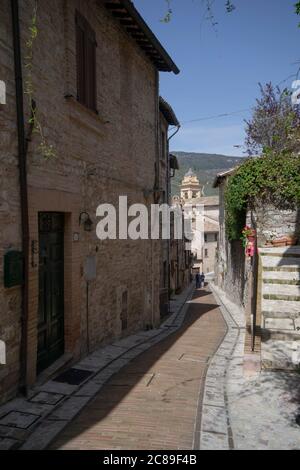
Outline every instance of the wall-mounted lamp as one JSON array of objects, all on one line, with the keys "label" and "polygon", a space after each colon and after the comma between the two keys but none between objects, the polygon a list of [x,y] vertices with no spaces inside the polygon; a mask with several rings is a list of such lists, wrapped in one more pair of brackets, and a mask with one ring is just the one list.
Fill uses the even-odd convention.
[{"label": "wall-mounted lamp", "polygon": [[90,217],[88,213],[86,212],[82,212],[79,217],[79,225],[80,227],[83,223],[84,229],[87,232],[92,232],[93,222]]},{"label": "wall-mounted lamp", "polygon": [[179,166],[178,161],[176,156],[172,154],[169,155],[170,171],[170,176],[172,179],[175,175],[176,170],[179,170]]},{"label": "wall-mounted lamp", "polygon": [[31,264],[32,268],[36,268],[38,266],[36,262],[35,261],[35,255],[37,255],[39,253],[38,242],[37,240],[32,240],[31,243]]}]

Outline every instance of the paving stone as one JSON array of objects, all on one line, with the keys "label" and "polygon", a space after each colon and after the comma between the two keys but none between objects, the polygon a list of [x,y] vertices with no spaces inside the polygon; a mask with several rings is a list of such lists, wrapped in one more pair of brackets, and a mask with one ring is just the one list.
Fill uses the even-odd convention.
[{"label": "paving stone", "polygon": [[134,349],[126,353],[123,357],[124,359],[128,359],[129,360],[133,359],[137,357],[141,354],[141,351],[136,349]]},{"label": "paving stone", "polygon": [[65,395],[54,393],[44,392],[40,392],[30,398],[30,402],[42,404],[51,405],[57,405],[65,396]]},{"label": "paving stone", "polygon": [[97,384],[102,384],[106,382],[115,374],[115,371],[114,371],[110,369],[105,369],[97,374],[93,379],[93,382]]},{"label": "paving stone", "polygon": [[294,325],[294,321],[288,318],[284,319],[285,318],[266,318],[265,323],[265,327],[266,329],[285,330],[290,330],[294,331],[295,329]]},{"label": "paving stone", "polygon": [[70,385],[68,384],[51,381],[49,381],[43,385],[35,388],[34,391],[39,392],[37,391],[46,392],[57,393],[65,395],[72,395],[78,388],[78,386],[74,385]]},{"label": "paving stone", "polygon": [[158,331],[155,329],[153,330],[151,330],[139,333],[137,336],[141,337],[142,339],[146,338],[144,339],[149,339],[154,337],[158,335]]},{"label": "paving stone", "polygon": [[227,434],[219,434],[207,432],[201,432],[201,437],[200,450],[205,450],[209,451],[214,450],[229,450],[229,447]]},{"label": "paving stone", "polygon": [[94,381],[90,381],[82,387],[76,392],[74,396],[81,396],[92,397],[98,393],[105,382],[106,381],[100,382],[101,381],[96,382]]},{"label": "paving stone", "polygon": [[220,366],[219,367],[213,366],[215,367],[210,368],[207,374],[207,377],[210,378],[215,378],[224,377],[225,373],[225,368]]},{"label": "paving stone", "polygon": [[0,425],[0,438],[4,439],[6,438],[20,441],[24,441],[30,434],[31,431],[30,428],[26,429],[20,429],[13,427],[4,426]]},{"label": "paving stone", "polygon": [[212,406],[204,405],[202,411],[202,431],[207,432],[220,433],[227,434],[227,420],[226,409],[223,407]]},{"label": "paving stone", "polygon": [[98,357],[88,357],[84,359],[76,365],[76,368],[95,372],[105,367],[109,364],[110,364],[112,360],[111,356],[107,357],[103,357],[96,356]]},{"label": "paving stone", "polygon": [[114,345],[121,347],[127,350],[128,349],[132,347],[136,346],[144,342],[144,338],[138,335],[133,335],[131,336],[123,339],[113,344]]},{"label": "paving stone", "polygon": [[64,429],[68,422],[69,421],[60,421],[44,420],[38,427],[34,433],[30,436],[22,446],[20,450],[42,450],[49,446],[52,440]]},{"label": "paving stone", "polygon": [[117,373],[119,371],[126,365],[130,362],[128,358],[123,358],[123,357],[115,361],[109,366],[109,370],[113,372],[113,374]]},{"label": "paving stone", "polygon": [[0,451],[7,450],[13,450],[19,447],[20,446],[20,442],[16,440],[7,438],[3,438],[5,439],[0,439]]},{"label": "paving stone", "polygon": [[70,420],[74,418],[90,400],[90,396],[74,396],[69,398],[58,408],[54,411],[48,419],[55,420]]},{"label": "paving stone", "polygon": [[143,343],[145,344],[142,344],[136,347],[135,350],[138,351],[143,352],[147,350],[152,346],[147,343]]},{"label": "paving stone", "polygon": [[40,415],[36,415],[26,412],[15,411],[11,411],[6,415],[2,416],[0,420],[0,424],[2,427],[5,426],[13,428],[18,428],[24,430],[28,429],[31,426],[38,421],[41,417]]},{"label": "paving stone", "polygon": [[215,386],[210,386],[206,383],[205,391],[203,399],[203,404],[206,405],[212,405],[221,407],[225,407],[224,392],[224,387],[219,385]]},{"label": "paving stone", "polygon": [[14,411],[28,413],[35,415],[43,416],[48,413],[53,409],[52,405],[45,404],[33,403],[29,400],[21,398],[16,399],[11,401],[5,404],[1,407],[0,420],[3,416],[8,414],[10,411]]},{"label": "paving stone", "polygon": [[215,356],[211,362],[210,365],[212,367],[222,368],[226,368],[228,363],[228,359],[225,357],[217,357]]}]

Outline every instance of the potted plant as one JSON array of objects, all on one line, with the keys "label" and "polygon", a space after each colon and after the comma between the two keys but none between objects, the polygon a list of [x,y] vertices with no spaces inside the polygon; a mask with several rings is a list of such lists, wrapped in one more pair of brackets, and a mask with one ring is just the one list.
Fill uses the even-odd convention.
[{"label": "potted plant", "polygon": [[245,248],[246,256],[250,257],[254,257],[256,238],[256,231],[252,228],[249,226],[245,226],[242,232],[242,236],[241,239],[243,243],[243,247]]}]

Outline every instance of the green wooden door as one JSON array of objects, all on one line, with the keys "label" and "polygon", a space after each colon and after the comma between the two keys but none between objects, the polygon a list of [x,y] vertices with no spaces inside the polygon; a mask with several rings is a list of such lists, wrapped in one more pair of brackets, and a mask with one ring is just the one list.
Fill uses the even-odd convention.
[{"label": "green wooden door", "polygon": [[60,213],[39,213],[39,304],[38,327],[38,341],[37,374],[48,367],[64,353],[64,215]]}]

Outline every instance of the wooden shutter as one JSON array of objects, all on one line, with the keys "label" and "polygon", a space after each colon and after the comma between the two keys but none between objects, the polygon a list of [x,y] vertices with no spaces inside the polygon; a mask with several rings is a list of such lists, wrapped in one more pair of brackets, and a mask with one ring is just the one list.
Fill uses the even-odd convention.
[{"label": "wooden shutter", "polygon": [[97,107],[96,90],[96,46],[97,48],[95,33],[86,20],[79,12],[76,12],[76,43],[77,65],[77,98],[80,103],[93,110],[96,111]]},{"label": "wooden shutter", "polygon": [[95,39],[90,36],[90,33],[87,37],[87,86],[87,106],[91,109],[96,110],[97,106],[96,105],[96,44]]}]

